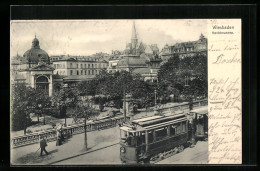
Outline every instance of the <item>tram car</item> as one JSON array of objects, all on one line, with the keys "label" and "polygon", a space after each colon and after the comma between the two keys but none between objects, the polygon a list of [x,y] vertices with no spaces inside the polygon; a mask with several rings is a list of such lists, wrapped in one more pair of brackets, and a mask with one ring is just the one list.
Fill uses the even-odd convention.
[{"label": "tram car", "polygon": [[148,163],[152,157],[152,159],[164,157],[162,153],[169,151],[173,153],[176,152],[181,152],[189,142],[188,139],[188,121],[187,116],[183,113],[169,116],[155,116],[134,120],[130,124],[125,124],[120,127],[120,158],[123,163],[142,163],[140,162]]},{"label": "tram car", "polygon": [[195,139],[206,140],[207,142],[208,138],[208,106],[203,106],[203,107],[196,109],[190,111],[188,115],[191,117],[192,117],[193,122]]},{"label": "tram car", "polygon": [[193,143],[192,138],[195,137],[206,137],[207,133],[207,124],[208,124],[206,115],[208,110],[206,105],[206,107],[202,109],[198,109],[185,113],[181,113],[172,115],[158,115],[135,120],[131,122],[125,124],[120,127],[120,157],[122,162],[127,164],[136,163],[149,163],[166,158],[172,155],[183,151],[187,147],[192,146]]}]

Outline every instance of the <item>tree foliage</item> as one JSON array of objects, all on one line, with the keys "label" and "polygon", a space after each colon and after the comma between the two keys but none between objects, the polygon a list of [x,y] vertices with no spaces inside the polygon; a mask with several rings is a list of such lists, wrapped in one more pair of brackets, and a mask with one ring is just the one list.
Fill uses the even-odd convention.
[{"label": "tree foliage", "polygon": [[136,74],[131,74],[130,72],[124,71],[123,71],[112,73],[106,71],[102,71],[101,73],[96,76],[93,80],[79,83],[78,87],[78,91],[79,89],[81,95],[89,96],[93,96],[95,101],[101,103],[107,102],[109,101],[113,101],[118,108],[122,107],[122,101],[124,93],[128,93],[131,94],[134,99],[138,99],[143,102],[146,101],[152,101],[152,96],[154,92],[154,86],[149,83],[145,82],[141,76],[142,75]]},{"label": "tree foliage", "polygon": [[54,93],[51,99],[52,103],[52,106],[58,109],[59,110],[59,114],[61,117],[65,117],[67,114],[67,109],[70,108],[75,108],[79,100],[80,96],[78,89],[74,87],[67,87],[69,88],[64,88],[58,91],[54,92]]},{"label": "tree foliage", "polygon": [[159,82],[159,86],[160,94],[173,94],[176,96],[184,95],[187,99],[191,97],[195,98],[200,97],[207,97],[207,56],[202,54],[196,54],[195,56],[191,57],[179,58],[178,54],[171,58],[163,65],[161,67],[158,74]]}]

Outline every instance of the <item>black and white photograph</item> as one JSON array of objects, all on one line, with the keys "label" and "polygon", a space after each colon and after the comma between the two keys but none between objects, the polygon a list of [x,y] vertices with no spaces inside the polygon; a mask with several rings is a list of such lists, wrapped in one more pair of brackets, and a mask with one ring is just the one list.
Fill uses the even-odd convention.
[{"label": "black and white photograph", "polygon": [[201,19],[115,19],[111,20],[10,20],[10,104],[10,131],[11,165],[102,165],[201,164],[208,164],[208,35],[207,20]]}]

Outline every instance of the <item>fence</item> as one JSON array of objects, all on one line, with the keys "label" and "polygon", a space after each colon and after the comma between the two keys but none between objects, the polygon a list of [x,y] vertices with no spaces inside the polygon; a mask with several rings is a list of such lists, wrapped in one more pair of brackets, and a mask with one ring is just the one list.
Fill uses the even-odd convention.
[{"label": "fence", "polygon": [[[41,136],[45,136],[48,141],[55,141],[56,139],[56,129],[52,129],[46,131],[19,136],[12,138],[11,143],[12,148],[19,147],[32,144],[34,143],[38,143],[40,139]],[[86,124],[86,130],[87,132],[104,129],[114,127],[118,125],[119,124],[123,123],[124,119],[124,116],[119,116],[111,118],[95,121]],[[85,128],[84,124],[77,124],[79,125],[75,125],[64,127],[63,130],[63,134],[66,135],[72,135],[79,134],[85,132]],[[127,116],[127,120],[129,120],[131,118]]]},{"label": "fence", "polygon": [[[173,106],[160,107],[158,108],[158,112],[161,113],[173,113],[177,111],[182,111],[189,110],[189,104],[188,102],[184,102],[184,103],[172,105]],[[198,108],[196,107],[204,106],[208,104],[208,100],[207,99],[205,100],[194,101],[193,104],[193,108]]]}]

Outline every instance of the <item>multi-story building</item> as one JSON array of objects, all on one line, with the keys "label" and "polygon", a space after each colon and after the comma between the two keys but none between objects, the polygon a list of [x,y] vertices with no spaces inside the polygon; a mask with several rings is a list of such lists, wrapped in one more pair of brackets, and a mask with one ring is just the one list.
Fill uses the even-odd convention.
[{"label": "multi-story building", "polygon": [[52,65],[55,69],[54,74],[56,74],[64,76],[74,76],[83,75],[90,76],[94,75],[94,76],[100,73],[102,69],[106,69],[108,65],[108,62],[101,60],[103,61],[95,60],[97,61],[82,60],[72,58],[68,59],[67,59],[55,61],[54,60]]},{"label": "multi-story building", "polygon": [[207,38],[205,38],[203,34],[201,34],[199,40],[195,41],[184,42],[180,43],[176,43],[175,45],[171,45],[171,46],[166,44],[163,48],[160,54],[161,58],[165,61],[167,61],[169,58],[174,56],[175,55],[179,56],[180,58],[196,56],[194,55],[199,54],[207,54]]},{"label": "multi-story building", "polygon": [[32,42],[32,47],[25,52],[23,56],[17,56],[11,59],[11,84],[18,82],[25,82],[27,86],[30,86],[37,89],[43,89],[51,96],[56,89],[60,89],[64,84],[75,85],[77,82],[87,80],[93,79],[96,75],[100,73],[102,69],[107,69],[108,63],[107,61],[101,59],[88,58],[72,57],[68,58],[68,56],[58,56],[50,58],[48,54],[44,50],[40,49],[39,40],[35,37]]}]

